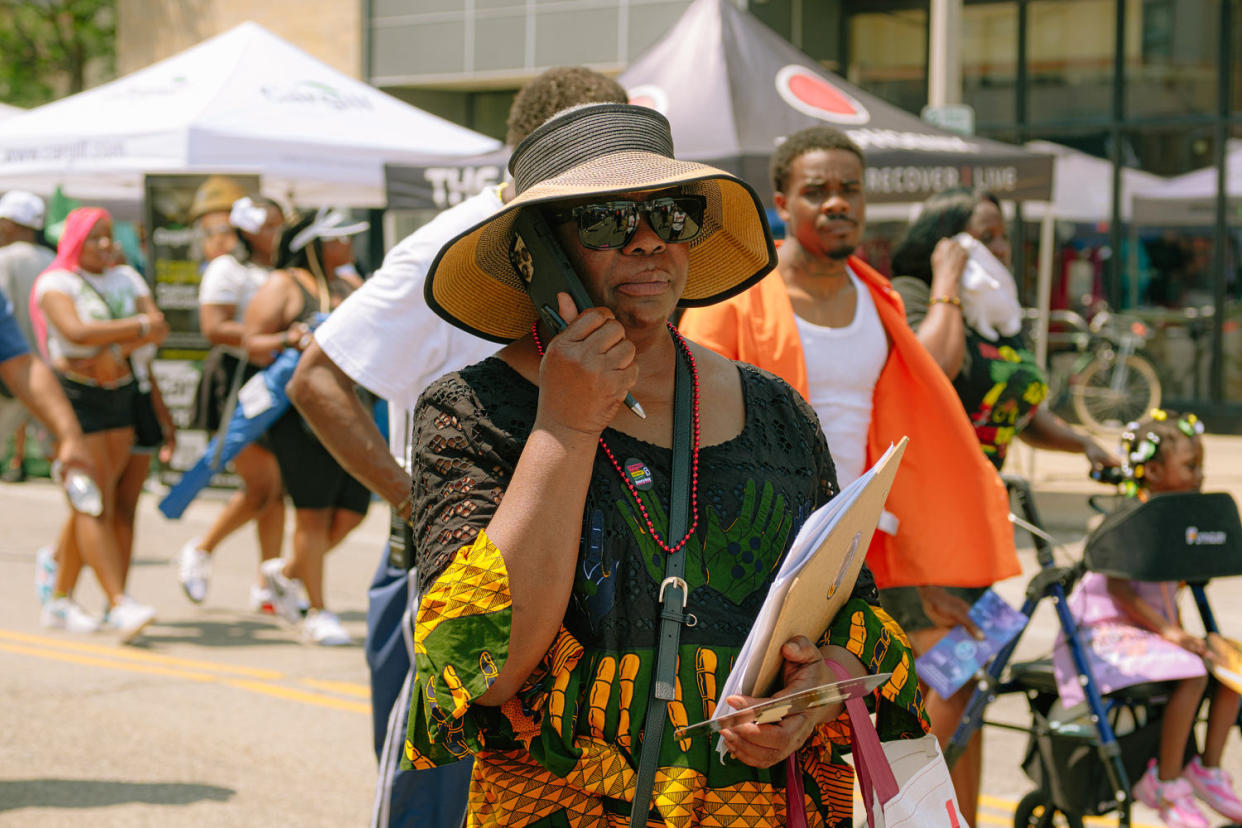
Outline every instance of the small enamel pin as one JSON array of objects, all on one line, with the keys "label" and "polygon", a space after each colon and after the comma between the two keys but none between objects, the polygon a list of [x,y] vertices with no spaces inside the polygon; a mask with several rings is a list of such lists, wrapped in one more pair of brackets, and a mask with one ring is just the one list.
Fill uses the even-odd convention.
[{"label": "small enamel pin", "polygon": [[650,470],[644,462],[635,458],[629,458],[625,461],[624,468],[627,478],[636,489],[643,490],[649,490],[653,485],[653,478]]}]

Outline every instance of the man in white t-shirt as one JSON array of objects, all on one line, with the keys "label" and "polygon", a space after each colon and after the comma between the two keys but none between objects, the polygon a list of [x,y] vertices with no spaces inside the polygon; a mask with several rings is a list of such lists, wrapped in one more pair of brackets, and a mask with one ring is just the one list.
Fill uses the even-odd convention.
[{"label": "man in white t-shirt", "polygon": [[[348,472],[392,504],[399,530],[411,514],[411,481],[406,451],[408,417],[423,389],[434,379],[491,355],[498,347],[444,323],[427,307],[423,292],[424,277],[443,243],[486,219],[514,195],[509,184],[489,188],[445,212],[391,249],[378,271],[318,328],[287,389],[290,397],[323,444]],[[408,544],[399,538],[385,549],[369,592],[367,656],[372,676],[372,710],[376,749],[380,767],[372,825],[459,828],[465,811],[471,763],[467,761],[428,770],[399,771],[408,714],[413,642],[412,610],[417,606],[414,572],[410,569]],[[509,114],[507,144],[512,147],[558,111],[582,103],[627,101],[625,91],[613,81],[588,69],[569,67],[548,70],[525,86],[515,99]],[[389,401],[389,438],[387,447],[369,415],[351,391],[355,382]]]},{"label": "man in white t-shirt", "polygon": [[[28,306],[31,290],[38,275],[49,266],[54,257],[53,251],[38,243],[38,233],[43,227],[45,215],[44,203],[37,195],[19,190],[10,190],[0,197],[0,291],[9,298],[15,319],[29,348],[34,352],[38,350],[30,320]],[[26,427],[31,417],[24,407],[12,400],[0,399],[0,448],[11,432],[14,437],[14,450],[8,467],[0,475],[0,479],[11,482],[24,479],[24,463]]]}]

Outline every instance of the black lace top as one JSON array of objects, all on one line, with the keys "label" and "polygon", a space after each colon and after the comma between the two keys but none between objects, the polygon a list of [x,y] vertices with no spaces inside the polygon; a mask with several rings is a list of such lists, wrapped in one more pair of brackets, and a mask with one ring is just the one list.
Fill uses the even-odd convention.
[{"label": "black lace top", "polygon": [[[712,588],[727,595],[751,593],[774,573],[780,556],[809,513],[837,493],[836,472],[814,411],[785,382],[749,364],[738,363],[746,412],[743,433],[724,443],[702,447],[700,453],[698,538],[755,528],[763,530],[743,548],[724,547],[738,558],[730,563],[698,561],[699,566],[721,569],[711,573]],[[485,527],[501,499],[533,424],[539,390],[497,356],[441,378],[426,390],[417,407],[413,427],[413,468],[415,560],[421,592],[442,572],[451,556]],[[663,553],[651,540],[627,488],[602,452],[598,452],[583,521],[584,555],[599,554],[591,542],[602,542],[602,549],[637,545],[655,582],[643,586],[652,593],[663,577]],[[649,468],[654,485],[641,494],[658,533],[666,537],[672,451],[609,429],[603,435],[618,461],[638,460]],[[699,544],[688,547],[687,578],[694,589],[693,573]],[[858,586],[867,595],[873,585],[866,569]],[[649,579],[622,578],[620,582],[637,585]],[[740,625],[743,638],[750,624]]]}]

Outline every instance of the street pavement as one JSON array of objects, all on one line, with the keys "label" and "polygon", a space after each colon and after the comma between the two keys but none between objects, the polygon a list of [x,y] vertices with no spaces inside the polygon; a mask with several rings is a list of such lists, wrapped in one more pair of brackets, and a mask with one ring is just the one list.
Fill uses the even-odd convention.
[{"label": "street pavement", "polygon": [[[386,509],[374,505],[365,522],[328,558],[326,600],[358,643],[341,649],[308,646],[273,617],[248,612],[247,599],[257,560],[253,531],[245,528],[218,548],[210,592],[202,606],[192,605],[180,591],[172,563],[183,542],[205,530],[224,502],[217,495],[199,499],[178,522],[159,514],[154,493],[142,501],[130,592],[159,610],[158,620],[134,646],[121,646],[106,633],[80,637],[41,629],[32,582],[35,549],[53,539],[66,513],[59,491],[45,480],[0,485],[0,706],[0,826],[364,826],[368,819],[374,776],[366,671],[361,645],[365,626],[365,592],[387,532]],[[1046,528],[1063,543],[1059,555],[1079,555],[1089,513],[1085,498],[1106,488],[1087,480],[1083,458],[1019,448],[1007,468],[1032,480]],[[986,729],[984,794],[978,825],[1011,825],[1014,805],[1032,786],[1019,769],[1026,737],[993,728]],[[1242,495],[1242,438],[1207,437],[1207,488]],[[1209,592],[1223,630],[1242,630],[1242,591],[1234,579],[1212,583]],[[1055,631],[1049,606],[1043,606],[1023,636],[1018,659],[1047,653]],[[1036,568],[1030,540],[1018,534],[1025,575],[997,586],[1010,603],[1020,604],[1026,579]],[[1028,724],[1021,699],[1005,698],[992,705],[989,719]],[[77,597],[88,610],[99,612],[104,600],[89,572],[82,577]],[[1226,754],[1226,769],[1242,779],[1242,756],[1235,731]],[[1134,824],[1156,826],[1159,818],[1139,807]]]}]

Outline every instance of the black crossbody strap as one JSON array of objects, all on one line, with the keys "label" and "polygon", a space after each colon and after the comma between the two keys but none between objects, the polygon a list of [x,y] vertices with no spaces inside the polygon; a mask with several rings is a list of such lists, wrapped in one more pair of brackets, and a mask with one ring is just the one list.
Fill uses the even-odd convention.
[{"label": "black crossbody strap", "polygon": [[100,299],[108,313],[111,320],[117,320],[125,317],[118,317],[113,314],[112,309],[107,300],[99,289],[93,284],[79,271],[73,271],[74,275],[78,276],[84,286],[88,288],[94,295]]},{"label": "black crossbody strap", "polygon": [[[684,579],[685,565],[685,544],[667,557],[665,578],[660,587],[659,598],[661,607],[653,685],[644,721],[642,746],[639,758],[635,794],[631,809],[630,828],[641,828],[647,824],[654,781],[664,734],[667,706],[675,697],[677,651],[681,629],[686,617],[685,610],[688,588]],[[686,356],[679,352],[675,377],[670,516],[667,538],[671,544],[681,541],[690,526],[693,444],[693,380]]]}]

